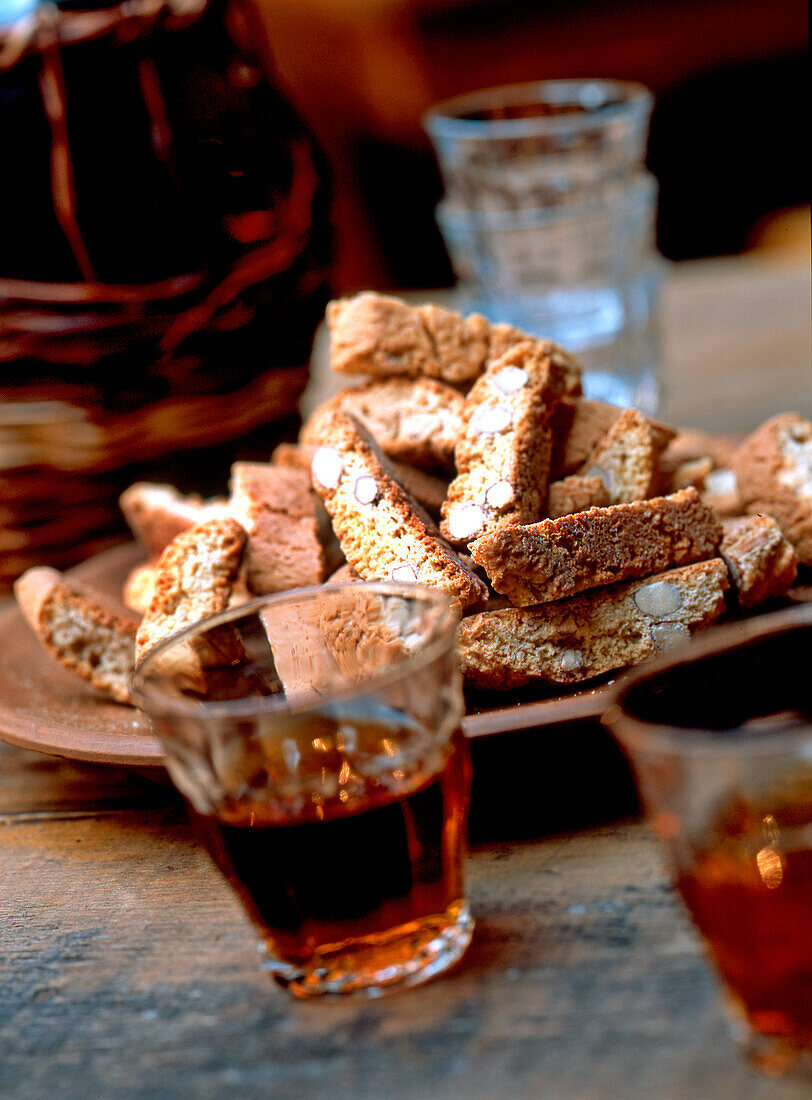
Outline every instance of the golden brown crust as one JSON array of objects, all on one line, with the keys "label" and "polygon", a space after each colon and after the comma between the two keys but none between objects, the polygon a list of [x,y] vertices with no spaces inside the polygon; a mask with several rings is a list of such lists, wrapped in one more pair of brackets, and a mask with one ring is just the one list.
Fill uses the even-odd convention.
[{"label": "golden brown crust", "polygon": [[308,474],[301,470],[263,463],[240,462],[232,465],[230,511],[249,535],[245,551],[246,582],[251,593],[261,595],[319,583],[324,579],[325,564],[314,497],[312,493]]},{"label": "golden brown crust", "polygon": [[163,639],[203,619],[226,609],[239,568],[247,533],[235,519],[227,517],[208,521],[181,534],[165,549],[156,566],[153,596],[136,635],[136,661],[140,660]]},{"label": "golden brown crust", "polygon": [[330,441],[324,439],[324,424],[329,421],[329,414],[336,409],[352,414],[361,421],[387,456],[399,462],[431,470],[453,470],[455,444],[461,430],[464,400],[458,391],[431,378],[388,378],[343,390],[317,409],[305,424],[300,435],[300,443],[315,445]]},{"label": "golden brown crust", "polygon": [[[436,378],[458,387],[467,387],[485,370],[489,363],[503,355],[512,345],[535,339],[508,324],[492,324],[476,313],[464,319],[460,314],[432,304],[413,307],[397,298],[367,291],[353,297],[337,300],[328,305],[327,318],[330,335],[330,355],[333,369],[341,373],[365,374],[377,377],[403,376]],[[581,393],[581,372],[577,361],[562,350],[568,364],[566,391],[574,396]]]},{"label": "golden brown crust", "polygon": [[728,586],[727,569],[718,558],[637,580],[596,590],[553,603],[525,609],[511,608],[473,615],[462,620],[458,630],[458,649],[463,676],[471,683],[493,689],[515,688],[535,679],[566,685],[634,664],[689,640],[692,634],[706,627],[725,611],[724,595]]},{"label": "golden brown crust", "polygon": [[465,608],[487,596],[486,586],[460,559],[438,534],[430,519],[393,478],[383,456],[362,425],[346,414],[335,410],[329,434],[330,445],[319,449],[313,459],[313,483],[332,518],[334,528],[349,564],[365,579],[414,580],[445,591]]},{"label": "golden brown crust", "polygon": [[158,556],[175,537],[198,523],[226,514],[226,502],[222,500],[205,501],[197,494],[183,495],[171,485],[142,482],[137,482],[128,488],[119,499],[119,505],[126,520],[137,541],[153,556]]},{"label": "golden brown crust", "polygon": [[[624,410],[611,404],[583,398],[573,399],[568,398],[561,401],[555,411],[552,424],[555,441],[551,466],[551,478],[560,479],[579,470],[587,460]],[[649,418],[648,422],[655,450],[658,456],[674,437],[677,431],[667,425]]]},{"label": "golden brown crust", "polygon": [[749,514],[769,514],[776,520],[786,538],[793,546],[800,562],[812,566],[812,423],[795,413],[785,413],[772,418],[760,426],[741,446],[734,456],[733,465],[739,494]]},{"label": "golden brown crust", "polygon": [[785,593],[797,578],[797,559],[792,546],[783,536],[779,526],[770,516],[756,515],[726,522],[719,552],[728,567],[731,581],[739,607],[751,608]]},{"label": "golden brown crust", "polygon": [[710,458],[714,468],[729,468],[736,450],[742,440],[733,436],[712,434],[692,429],[679,429],[668,445],[662,456],[664,461],[675,466],[706,457]]},{"label": "golden brown crust", "polygon": [[597,476],[571,475],[559,481],[552,482],[549,486],[546,510],[546,517],[550,519],[587,510],[593,507],[604,507],[609,505],[609,494],[604,480]]},{"label": "golden brown crust", "polygon": [[15,594],[23,614],[46,648],[58,662],[119,702],[130,702],[130,677],[134,662],[135,623],[111,608],[110,603],[104,596],[48,567],[37,567],[26,572],[15,582]]},{"label": "golden brown crust", "polygon": [[625,409],[616,419],[607,433],[598,444],[579,472],[584,477],[599,476],[606,486],[609,497],[608,504],[630,503],[636,500],[642,500],[651,495],[658,476],[657,454],[649,421],[636,409]]},{"label": "golden brown crust", "polygon": [[712,511],[703,503],[693,488],[669,496],[590,510],[526,526],[506,525],[473,543],[470,549],[474,561],[484,568],[495,589],[520,607],[562,599],[587,589],[660,572],[671,567],[693,563],[713,556],[723,533]]},{"label": "golden brown crust", "polygon": [[449,485],[447,501],[443,504],[441,531],[454,545],[464,546],[504,522],[529,523],[540,517],[546,497],[552,440],[549,425],[552,413],[565,387],[568,369],[556,346],[539,340],[515,345],[488,367],[472,388],[465,401],[464,426],[454,452],[458,475]]}]

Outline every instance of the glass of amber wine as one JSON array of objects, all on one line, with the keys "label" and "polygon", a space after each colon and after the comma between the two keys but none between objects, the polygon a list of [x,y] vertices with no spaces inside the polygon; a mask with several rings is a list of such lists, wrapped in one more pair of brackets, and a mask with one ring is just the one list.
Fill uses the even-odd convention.
[{"label": "glass of amber wine", "polygon": [[473,926],[463,882],[470,766],[460,727],[463,704],[455,653],[456,612],[442,593],[412,585],[361,583],[299,590],[254,601],[207,620],[167,640],[144,659],[134,673],[134,697],[163,743],[169,775],[186,798],[198,835],[244,905],[259,934],[266,967],[279,984],[300,997],[354,993],[371,996],[427,980],[457,962],[470,942]]},{"label": "glass of amber wine", "polygon": [[732,1029],[753,1063],[770,1074],[812,1069],[812,692],[810,688],[812,641],[812,604],[722,628],[676,655],[634,672],[620,686],[605,720],[629,755],[652,827],[668,847],[675,882],[720,976]]}]

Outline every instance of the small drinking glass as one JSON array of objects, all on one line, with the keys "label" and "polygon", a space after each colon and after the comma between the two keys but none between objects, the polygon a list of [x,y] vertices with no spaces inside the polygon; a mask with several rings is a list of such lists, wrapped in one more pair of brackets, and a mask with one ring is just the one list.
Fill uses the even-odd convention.
[{"label": "small drinking glass", "polygon": [[604,719],[630,758],[650,821],[669,851],[674,879],[720,977],[733,1031],[753,1063],[769,1073],[812,1069],[812,694],[810,687],[812,643],[812,605],[721,628],[674,657],[662,659],[626,677]]},{"label": "small drinking glass", "polygon": [[413,585],[361,583],[306,589],[260,599],[211,618],[164,641],[138,665],[132,691],[164,746],[169,774],[186,799],[200,838],[244,905],[259,934],[266,967],[279,984],[300,997],[354,993],[374,997],[389,989],[418,984],[446,970],[463,955],[474,929],[463,881],[470,771],[467,747],[459,726],[464,706],[455,653],[456,613],[443,593]]},{"label": "small drinking glass", "polygon": [[582,360],[586,396],[654,412],[659,401],[659,350],[657,324],[661,262],[654,245],[657,183],[643,166],[653,97],[645,87],[631,82],[589,79],[544,81],[486,89],[460,96],[432,107],[423,122],[435,148],[446,191],[436,217],[457,276],[461,306],[562,344]]}]

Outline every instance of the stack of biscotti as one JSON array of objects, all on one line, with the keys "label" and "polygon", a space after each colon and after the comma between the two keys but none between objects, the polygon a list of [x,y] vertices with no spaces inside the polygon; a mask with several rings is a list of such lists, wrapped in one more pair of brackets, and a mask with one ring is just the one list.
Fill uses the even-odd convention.
[{"label": "stack of biscotti", "polygon": [[[125,580],[122,609],[51,570],[20,579],[19,604],[53,656],[119,701],[127,701],[131,666],[164,638],[209,615],[256,596],[302,586],[371,580],[426,584],[444,591],[460,610],[459,647],[462,669],[469,683],[503,689],[537,680],[569,685],[614,671],[685,642],[733,606],[745,611],[784,594],[796,577],[798,561],[812,566],[812,425],[795,413],[774,417],[743,441],[677,430],[637,412],[584,398],[578,361],[559,346],[482,317],[366,292],[328,306],[331,364],[336,373],[355,376],[305,422],[298,443],[280,445],[266,463],[234,463],[229,495],[209,502],[164,485],[136,483],[121,497],[121,507],[146,558]],[[205,691],[207,667],[232,656],[225,634],[222,654],[191,646],[178,673],[190,690]]]},{"label": "stack of biscotti", "polygon": [[[121,508],[147,559],[126,577],[120,604],[74,579],[50,569],[31,569],[18,580],[15,591],[22,611],[47,650],[60,663],[118,702],[129,702],[129,682],[135,664],[164,639],[209,616],[256,596],[321,583],[341,559],[328,519],[305,471],[271,463],[238,462],[232,467],[229,497],[211,501],[181,494],[172,486],[136,482],[121,497]],[[206,692],[206,669],[238,658],[235,639],[222,630],[212,644],[191,643],[180,650],[172,675],[187,691]]]},{"label": "stack of biscotti", "polygon": [[[347,562],[341,577],[421,582],[444,589],[461,607],[460,660],[469,682],[502,689],[537,679],[570,685],[621,668],[681,644],[720,617],[732,602],[745,609],[784,593],[795,577],[803,523],[793,509],[740,519],[725,532],[720,517],[748,515],[747,494],[736,482],[736,469],[754,449],[670,428],[639,413],[583,398],[578,361],[555,344],[475,315],[466,318],[434,305],[412,306],[396,298],[369,292],[329,304],[327,317],[333,370],[360,377],[316,411],[302,429],[298,448],[286,448],[277,460],[311,470],[313,487],[322,499]],[[801,430],[795,421],[781,428],[785,455]],[[415,474],[432,477],[434,492],[426,493]],[[804,495],[803,478],[795,477],[795,499]]]}]

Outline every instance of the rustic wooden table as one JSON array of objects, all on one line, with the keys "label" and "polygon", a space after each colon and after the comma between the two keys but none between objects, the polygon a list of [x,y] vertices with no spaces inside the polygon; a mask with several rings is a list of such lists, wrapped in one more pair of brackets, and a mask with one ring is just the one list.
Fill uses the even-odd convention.
[{"label": "rustic wooden table", "polygon": [[[477,829],[470,865],[470,891],[478,925],[472,948],[457,971],[421,989],[372,1003],[304,1004],[289,1000],[260,972],[252,933],[237,903],[192,838],[172,788],[122,769],[87,766],[0,745],[0,1096],[14,1100],[105,1098],[329,1097],[333,1098],[538,1097],[577,1100],[724,1098],[743,1100],[809,1096],[809,1082],[774,1081],[754,1073],[740,1060],[728,1037],[714,984],[691,928],[668,885],[657,847],[644,826],[628,816],[628,789],[601,804],[599,824],[578,776],[595,758],[578,725],[555,731],[574,745],[572,768],[562,768],[530,733],[481,746],[474,806]],[[809,268],[765,266],[757,261],[739,260],[686,267],[673,273],[665,302],[669,416],[680,422],[736,432],[785,407],[809,410],[812,388],[809,348]],[[523,778],[523,815],[507,814],[514,758]]]}]

